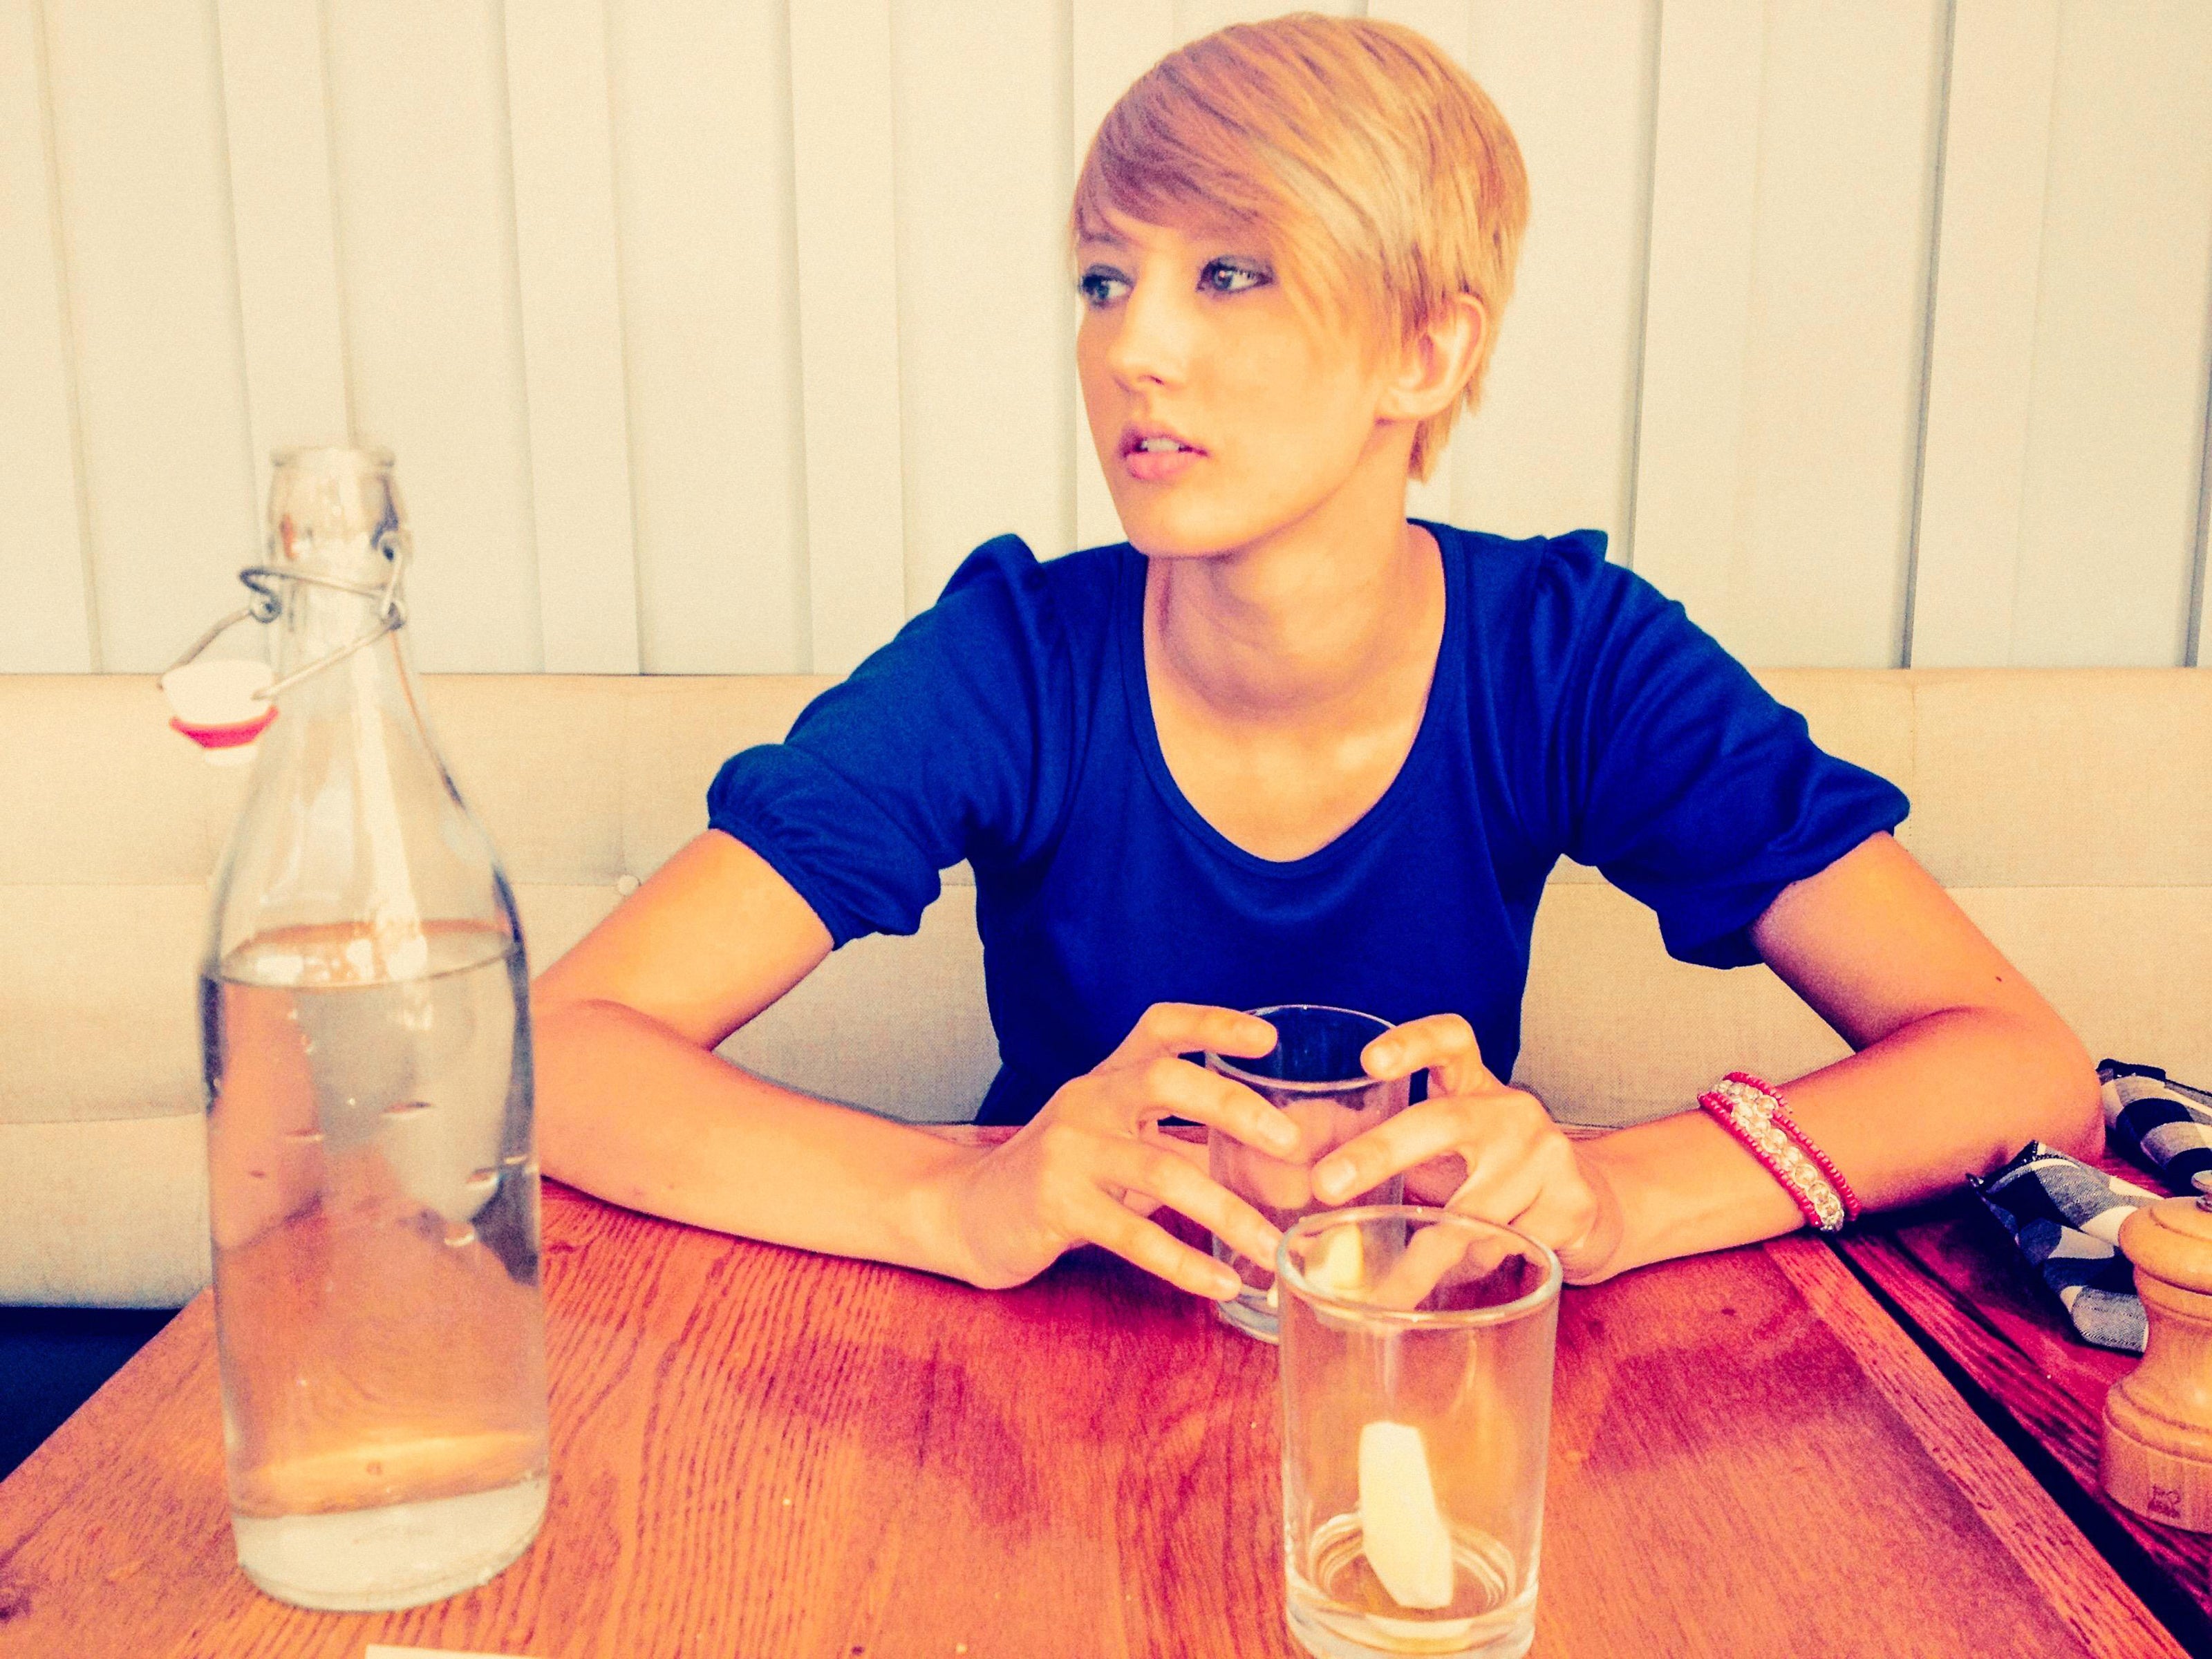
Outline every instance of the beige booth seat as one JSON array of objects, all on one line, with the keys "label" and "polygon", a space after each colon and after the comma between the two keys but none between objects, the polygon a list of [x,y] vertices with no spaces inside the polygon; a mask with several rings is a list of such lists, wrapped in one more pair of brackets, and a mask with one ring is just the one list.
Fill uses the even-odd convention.
[{"label": "beige booth seat", "polygon": [[[172,734],[151,681],[131,677],[0,677],[0,1304],[173,1306],[207,1279],[204,1127],[193,992],[210,879],[244,785]],[[2212,673],[2187,671],[1790,672],[1761,676],[1832,750],[1891,776],[1915,801],[1903,838],[2069,1019],[2093,1051],[2161,1064],[2183,1078],[2212,1078]],[[794,678],[432,678],[427,693],[441,742],[465,793],[490,828],[517,888],[533,965],[548,963],[702,825],[703,790],[720,761],[736,748],[776,738],[822,681]],[[1650,914],[1583,870],[1563,866],[1539,915],[1520,1076],[1567,1119],[1617,1124],[1682,1107],[1716,1074],[1738,1066],[1790,1076],[1843,1052],[1840,1042],[1763,968],[1718,973],[1667,959]],[[969,885],[957,871],[916,938],[857,943],[726,1045],[730,1058],[822,1095],[922,1121],[969,1116],[994,1067]]]}]

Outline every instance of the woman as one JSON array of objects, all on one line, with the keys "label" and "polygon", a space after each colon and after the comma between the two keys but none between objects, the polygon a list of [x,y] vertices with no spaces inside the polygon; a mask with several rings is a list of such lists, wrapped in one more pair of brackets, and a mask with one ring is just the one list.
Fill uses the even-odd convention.
[{"label": "woman", "polygon": [[[714,783],[708,829],[543,978],[538,1001],[544,1167],[601,1196],[704,1226],[932,1270],[991,1288],[1023,1283],[1076,1243],[1096,1243],[1197,1295],[1232,1296],[1236,1277],[1146,1218],[1165,1204],[1262,1261],[1276,1234],[1157,1127],[1176,1115],[1279,1152],[1288,1129],[1259,1097],[1177,1056],[1267,1052],[1273,1030],[1234,1009],[1298,1000],[1367,1008],[1396,1023],[1363,1057],[1378,1077],[1428,1072],[1428,1097],[1323,1159],[1315,1185],[1332,1202],[1405,1171],[1409,1195],[1518,1226],[1554,1247],[1575,1282],[1929,1195],[1999,1164],[2030,1137],[2087,1151],[2102,1133],[2088,1058],[2060,1020],[1889,835],[1907,804],[1888,783],[1829,757],[1677,607],[1604,558],[1595,533],[1516,544],[1405,519],[1405,495],[1480,389],[1528,210],[1511,133],[1481,91],[1421,36],[1385,25],[1304,16],[1223,31],[1164,59],[1106,118],[1075,192],[1079,374],[1091,428],[1129,543],[1042,562],[1010,538],[977,550],[933,607],[804,714],[787,742],[736,756]],[[1772,1091],[1740,1082],[1673,1116],[1595,1138],[1570,1138],[1510,1077],[1534,909],[1559,856],[1588,861],[1655,908],[1674,956],[1720,967],[1764,960],[1851,1042],[1853,1056]],[[973,864],[993,1015],[1006,1062],[981,1116],[1024,1127],[982,1150],[803,1097],[723,1064],[712,1050],[854,936],[915,928],[945,866]]]}]

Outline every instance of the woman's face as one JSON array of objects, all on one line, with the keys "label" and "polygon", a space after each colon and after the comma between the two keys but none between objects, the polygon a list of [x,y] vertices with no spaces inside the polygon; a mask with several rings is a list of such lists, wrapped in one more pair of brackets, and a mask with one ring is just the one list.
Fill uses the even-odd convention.
[{"label": "woman's face", "polygon": [[1293,305],[1265,253],[1249,232],[1184,230],[1115,218],[1112,237],[1085,240],[1076,250],[1079,286],[1085,306],[1077,341],[1078,371],[1093,439],[1127,536],[1152,556],[1202,556],[1238,550],[1304,519],[1335,495],[1361,467],[1395,467],[1401,503],[1405,457],[1392,457],[1376,419],[1385,391],[1383,363],[1370,361],[1350,331],[1328,332]]}]

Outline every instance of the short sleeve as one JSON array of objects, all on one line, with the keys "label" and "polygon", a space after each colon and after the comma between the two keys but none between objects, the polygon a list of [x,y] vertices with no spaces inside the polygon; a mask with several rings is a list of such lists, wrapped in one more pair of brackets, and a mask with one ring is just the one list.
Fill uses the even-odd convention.
[{"label": "short sleeve", "polygon": [[1819,872],[1873,834],[1894,828],[1910,811],[1905,796],[1887,780],[1826,753],[1813,742],[1802,716],[1775,701],[1738,662],[1648,582],[1604,559],[1603,535],[1587,531],[1551,541],[1533,574],[1528,613],[1532,718],[1517,723],[1530,832],[1654,908],[1669,954],[1682,961],[1720,968],[1758,962],[1749,928],[1787,885]]},{"label": "short sleeve", "polygon": [[708,792],[709,823],[758,852],[812,907],[839,947],[869,933],[912,933],[940,890],[939,872],[962,860],[1016,854],[1035,830],[1038,802],[1049,799],[1056,746],[1045,737],[1066,704],[1065,654],[1039,564],[1023,542],[1007,536],[982,545],[961,565],[936,603],[801,713],[784,743],[744,750],[724,764]]}]

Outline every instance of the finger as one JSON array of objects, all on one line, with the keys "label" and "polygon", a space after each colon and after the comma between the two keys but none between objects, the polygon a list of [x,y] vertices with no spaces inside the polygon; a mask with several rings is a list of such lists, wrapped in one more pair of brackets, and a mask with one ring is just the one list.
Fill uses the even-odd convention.
[{"label": "finger", "polygon": [[1139,1066],[1109,1075],[1121,1091],[1121,1103],[1133,1125],[1141,1125],[1170,1115],[1180,1116],[1221,1131],[1255,1150],[1277,1157],[1291,1158],[1300,1154],[1304,1144],[1297,1123],[1249,1087],[1179,1058],[1162,1056]]},{"label": "finger", "polygon": [[1209,1148],[1206,1139],[1169,1135],[1155,1127],[1148,1142],[1181,1158],[1202,1174],[1210,1167]]},{"label": "finger", "polygon": [[1464,1159],[1455,1152],[1426,1162],[1406,1171],[1404,1190],[1407,1202],[1443,1207],[1464,1183],[1469,1173]]},{"label": "finger", "polygon": [[1448,1210],[1507,1226],[1541,1202],[1553,1184],[1547,1180],[1546,1172],[1528,1160],[1493,1158],[1473,1162],[1468,1177],[1446,1203]]},{"label": "finger", "polygon": [[1221,1007],[1180,1003],[1152,1004],[1101,1069],[1133,1064],[1155,1057],[1205,1051],[1246,1058],[1262,1056],[1273,1049],[1279,1038],[1274,1027],[1258,1017]]},{"label": "finger", "polygon": [[1431,1225],[1414,1230],[1405,1248],[1373,1283],[1367,1298],[1378,1306],[1404,1310],[1418,1308],[1466,1255],[1468,1243],[1465,1231],[1447,1225]]},{"label": "finger", "polygon": [[1200,1224],[1253,1262],[1272,1263],[1281,1234],[1250,1204],[1171,1152],[1130,1142],[1117,1146],[1103,1162],[1103,1178],[1153,1199]]},{"label": "finger", "polygon": [[1459,1152],[1473,1167],[1484,1144],[1498,1139],[1503,1126],[1484,1121],[1475,1112],[1481,1101],[1462,1097],[1435,1097],[1411,1107],[1336,1148],[1314,1167],[1313,1185],[1316,1196],[1328,1204],[1339,1204],[1426,1161]]},{"label": "finger", "polygon": [[1379,1079],[1397,1079],[1425,1068],[1431,1072],[1431,1094],[1468,1094],[1503,1086],[1484,1065],[1474,1030],[1463,1017],[1447,1012],[1407,1022],[1374,1039],[1363,1052],[1362,1063],[1370,1074]]},{"label": "finger", "polygon": [[1212,1300],[1223,1301],[1235,1297],[1243,1286],[1236,1273],[1224,1265],[1177,1241],[1156,1224],[1141,1218],[1096,1190],[1079,1206],[1077,1219],[1079,1236],[1184,1291]]}]

